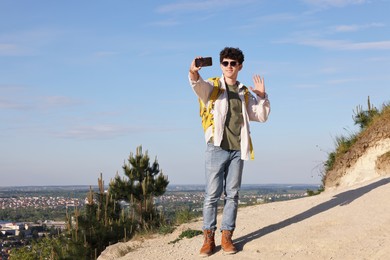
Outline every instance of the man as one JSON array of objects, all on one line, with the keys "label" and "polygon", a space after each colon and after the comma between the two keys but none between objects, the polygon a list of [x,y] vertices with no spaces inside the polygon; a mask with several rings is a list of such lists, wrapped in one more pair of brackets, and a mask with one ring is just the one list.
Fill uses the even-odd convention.
[{"label": "man", "polygon": [[[203,222],[204,242],[199,255],[203,257],[212,255],[215,248],[214,236],[217,223],[217,203],[224,192],[224,206],[221,227],[222,236],[221,247],[226,254],[233,254],[237,251],[232,241],[232,237],[236,222],[239,194],[241,183],[243,167],[243,162],[251,157],[252,147],[250,135],[249,121],[265,122],[270,112],[270,104],[265,90],[264,79],[257,75],[253,76],[254,87],[249,87],[255,95],[248,91],[244,85],[237,80],[238,74],[243,67],[244,56],[241,50],[237,48],[226,47],[220,53],[220,65],[223,75],[217,82],[221,91],[213,104],[213,123],[205,129],[205,138],[207,145],[205,157],[205,168],[206,186],[203,210]],[[215,84],[212,79],[204,80],[199,73],[200,67],[196,67],[194,58],[191,64],[189,74],[189,81],[195,93],[202,102],[208,106]]]}]

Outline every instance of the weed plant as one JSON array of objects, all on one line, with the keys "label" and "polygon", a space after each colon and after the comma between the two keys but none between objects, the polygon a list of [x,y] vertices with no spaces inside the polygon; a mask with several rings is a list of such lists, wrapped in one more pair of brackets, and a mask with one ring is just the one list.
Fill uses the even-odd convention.
[{"label": "weed plant", "polygon": [[361,106],[357,106],[354,112],[353,120],[355,125],[359,125],[360,129],[357,133],[351,133],[347,136],[342,135],[335,138],[335,151],[328,153],[328,159],[323,163],[324,169],[324,174],[322,180],[323,188],[324,186],[325,178],[328,173],[333,170],[336,160],[340,158],[347,152],[348,152],[353,145],[358,139],[361,134],[374,122],[383,116],[390,117],[390,103],[384,104],[381,110],[379,110],[375,107],[371,105],[369,97],[368,98],[368,103],[367,110],[363,110]]}]

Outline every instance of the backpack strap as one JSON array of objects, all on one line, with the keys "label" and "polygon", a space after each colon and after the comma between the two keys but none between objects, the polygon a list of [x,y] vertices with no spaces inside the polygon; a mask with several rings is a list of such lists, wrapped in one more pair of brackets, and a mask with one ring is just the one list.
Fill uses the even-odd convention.
[{"label": "backpack strap", "polygon": [[209,100],[212,101],[208,104],[215,102],[222,91],[219,84],[219,77],[217,77],[209,79],[213,81],[213,90],[211,94]]},{"label": "backpack strap", "polygon": [[[244,84],[244,98],[246,107],[248,108],[249,100],[250,93],[247,87]],[[254,151],[252,142],[250,134],[249,137],[250,153],[250,159],[253,160],[254,160]]]},{"label": "backpack strap", "polygon": [[247,87],[245,85],[243,86],[244,90],[244,97],[246,106],[248,105],[249,99],[249,95],[250,93]]}]

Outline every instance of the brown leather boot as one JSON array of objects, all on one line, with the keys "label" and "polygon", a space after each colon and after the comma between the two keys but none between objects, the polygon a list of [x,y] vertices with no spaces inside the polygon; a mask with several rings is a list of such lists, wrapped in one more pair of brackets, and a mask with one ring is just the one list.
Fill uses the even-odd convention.
[{"label": "brown leather boot", "polygon": [[226,230],[222,230],[222,233],[221,246],[225,254],[234,254],[238,251],[237,250],[233,244],[232,239],[233,231]]},{"label": "brown leather boot", "polygon": [[207,257],[211,255],[213,252],[215,248],[215,242],[214,238],[215,232],[212,230],[204,230],[204,242],[202,248],[201,248],[199,256],[203,257]]}]

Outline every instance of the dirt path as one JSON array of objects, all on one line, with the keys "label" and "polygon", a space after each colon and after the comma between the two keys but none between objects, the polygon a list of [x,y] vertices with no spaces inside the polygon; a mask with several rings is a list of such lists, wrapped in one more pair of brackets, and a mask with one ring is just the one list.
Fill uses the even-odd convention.
[{"label": "dirt path", "polygon": [[[239,209],[236,229],[234,235],[234,242],[239,250],[236,255],[225,256],[220,248],[220,235],[218,231],[216,237],[217,249],[215,254],[206,259],[300,259],[338,259],[342,260],[351,259],[389,259],[390,251],[390,175],[343,189],[329,190],[319,195],[295,200],[266,204]],[[167,235],[126,243],[120,243],[107,248],[98,260],[118,259],[122,260],[139,259],[199,259],[198,253],[203,241],[202,235],[189,239],[183,239],[175,243],[168,243],[178,238],[181,232],[189,228],[200,230],[202,225],[200,221],[180,226],[174,233]],[[131,247],[131,252],[125,254]]]}]

